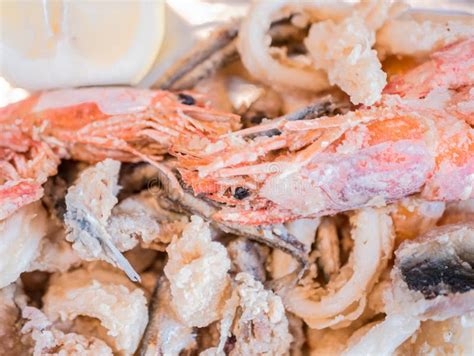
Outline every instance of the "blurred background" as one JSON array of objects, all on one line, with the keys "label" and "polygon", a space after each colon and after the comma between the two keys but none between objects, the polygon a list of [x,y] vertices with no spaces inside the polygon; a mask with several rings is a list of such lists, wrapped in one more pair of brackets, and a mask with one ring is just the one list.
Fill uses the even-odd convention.
[{"label": "blurred background", "polygon": [[[246,14],[249,0],[183,0],[87,1],[43,0],[0,0],[0,107],[28,96],[28,90],[48,89],[59,87],[94,85],[132,85],[147,87],[156,81],[168,67],[180,58],[197,42],[206,37],[217,25]],[[407,2],[416,7],[448,11],[474,12],[474,0],[412,0]]]}]

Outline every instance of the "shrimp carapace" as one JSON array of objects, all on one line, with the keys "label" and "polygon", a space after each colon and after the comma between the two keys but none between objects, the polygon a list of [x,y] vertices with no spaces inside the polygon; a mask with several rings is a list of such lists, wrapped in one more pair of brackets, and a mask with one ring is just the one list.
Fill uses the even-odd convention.
[{"label": "shrimp carapace", "polygon": [[41,184],[45,182],[47,177],[56,174],[60,159],[67,158],[89,162],[96,162],[109,158],[127,162],[145,161],[156,164],[168,150],[172,142],[181,140],[189,136],[210,137],[227,133],[239,127],[241,121],[237,115],[219,112],[209,106],[204,96],[190,92],[173,93],[171,92],[115,87],[67,89],[34,94],[26,99],[0,109],[0,206],[0,219],[5,218],[21,206],[40,198],[42,194]]},{"label": "shrimp carapace", "polygon": [[[315,217],[370,206],[379,206],[419,192],[426,200],[452,201],[474,197],[474,130],[466,119],[473,117],[472,92],[474,65],[473,53],[474,38],[469,38],[433,54],[429,60],[396,79],[396,85],[389,84],[380,102],[373,107],[363,107],[343,115],[298,121],[278,120],[252,128],[252,138],[245,130],[224,136],[206,147],[174,148],[184,154],[178,155],[181,177],[194,192],[224,205],[214,218],[228,222],[262,225],[309,217]],[[414,87],[415,75],[419,77],[424,88]],[[408,93],[393,92],[392,88],[405,88]],[[272,129],[275,134],[263,136],[257,132],[269,133]],[[422,78],[437,78],[436,83]]]}]

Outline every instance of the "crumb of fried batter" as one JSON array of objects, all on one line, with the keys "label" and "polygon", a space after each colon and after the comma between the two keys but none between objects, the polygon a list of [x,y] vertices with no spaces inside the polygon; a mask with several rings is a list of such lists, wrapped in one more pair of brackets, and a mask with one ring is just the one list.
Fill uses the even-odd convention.
[{"label": "crumb of fried batter", "polygon": [[185,228],[181,238],[175,238],[167,248],[169,259],[164,271],[170,282],[172,298],[171,303],[177,314],[187,326],[194,326],[203,327],[220,318],[224,302],[229,290],[230,280],[228,274],[231,264],[226,248],[222,244],[212,241],[210,227],[199,216],[193,216],[190,223]]},{"label": "crumb of fried batter", "polygon": [[243,355],[266,354],[283,355],[289,352],[291,343],[293,338],[289,331],[289,324],[281,298],[269,290],[266,290],[261,283],[257,281],[248,273],[239,273],[235,278],[237,283],[236,290],[238,297],[238,307],[237,317],[232,328],[232,333],[235,338],[235,342],[229,355]]},{"label": "crumb of fried batter", "polygon": [[351,97],[351,101],[355,104],[371,105],[380,99],[382,91],[386,83],[386,75],[382,70],[376,51],[371,48],[375,42],[375,31],[367,25],[356,11],[352,16],[345,19],[339,23],[329,20],[324,21],[313,24],[305,43],[316,67],[327,71],[329,80],[332,85],[337,85]]}]

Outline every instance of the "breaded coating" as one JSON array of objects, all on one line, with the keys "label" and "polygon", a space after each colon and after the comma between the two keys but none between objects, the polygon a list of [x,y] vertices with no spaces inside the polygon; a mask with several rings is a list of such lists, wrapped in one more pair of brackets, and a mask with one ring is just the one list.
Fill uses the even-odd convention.
[{"label": "breaded coating", "polygon": [[192,216],[191,221],[185,228],[181,238],[175,238],[167,248],[169,259],[164,271],[170,282],[172,298],[171,303],[178,315],[187,326],[194,326],[203,327],[220,318],[230,282],[227,273],[231,266],[231,262],[224,246],[217,242],[213,242],[211,238],[211,231],[207,223],[197,216]]},{"label": "breaded coating", "polygon": [[48,318],[53,321],[73,320],[80,315],[99,319],[101,323],[108,331],[108,335],[115,337],[114,351],[121,351],[126,354],[133,354],[138,346],[148,321],[148,314],[147,301],[143,291],[136,287],[121,274],[116,272],[97,269],[88,270],[84,269],[79,269],[74,271],[55,276],[51,279],[49,288],[43,299],[44,305],[43,309]]},{"label": "breaded coating", "polygon": [[178,355],[184,350],[193,349],[196,345],[195,336],[193,328],[184,325],[177,315],[170,303],[172,299],[169,282],[164,276],[159,279],[157,289],[154,295],[154,300],[151,305],[150,316],[150,322],[145,333],[140,354],[149,356],[156,355]]},{"label": "breaded coating", "polygon": [[109,356],[113,355],[111,348],[103,341],[94,337],[87,337],[74,333],[65,333],[54,327],[50,320],[37,308],[27,306],[22,309],[22,317],[28,320],[23,327],[21,332],[31,337],[34,345],[32,352],[33,356],[43,356],[56,355],[61,356],[65,355],[78,356]]},{"label": "breaded coating", "polygon": [[347,326],[361,316],[367,304],[367,296],[385,268],[393,251],[394,234],[392,221],[386,209],[379,209],[367,208],[358,210],[356,214],[352,215],[350,220],[352,225],[351,236],[354,241],[354,247],[346,264],[338,271],[337,275],[333,276],[326,285],[322,286],[308,284],[289,289],[280,293],[284,297],[286,308],[302,318],[312,328],[324,329],[329,326],[336,326],[340,327]]},{"label": "breaded coating", "polygon": [[21,342],[20,327],[18,322],[20,319],[20,310],[15,301],[15,296],[17,292],[17,285],[13,283],[4,288],[0,289],[0,355],[26,355],[28,347]]},{"label": "breaded coating", "polygon": [[107,229],[111,236],[117,237],[115,242],[117,247],[122,251],[129,250],[134,247],[139,243],[144,247],[164,251],[166,247],[171,241],[173,236],[181,234],[183,229],[189,221],[186,216],[163,209],[158,202],[159,197],[149,191],[144,191],[138,194],[133,195],[125,199],[115,206],[109,220]]},{"label": "breaded coating", "polygon": [[288,355],[293,338],[289,331],[289,324],[281,298],[271,291],[264,289],[263,285],[250,274],[242,272],[237,275],[235,279],[236,283],[231,296],[226,302],[223,311],[223,316],[220,322],[220,340],[218,345],[207,349],[200,353],[201,356],[218,356],[229,355],[233,356],[244,355]]},{"label": "breaded coating", "polygon": [[57,228],[56,230],[52,231],[42,239],[39,248],[38,253],[34,260],[29,265],[28,271],[62,272],[65,272],[71,268],[79,266],[82,261],[78,254],[65,239],[65,230],[62,228]]},{"label": "breaded coating", "polygon": [[420,327],[416,334],[410,338],[396,350],[395,355],[400,356],[409,354],[414,355],[469,355],[474,349],[474,316],[467,314],[463,316],[451,318],[443,321],[439,321],[429,320],[422,322]]},{"label": "breaded coating", "polygon": [[352,103],[359,104],[372,105],[381,98],[382,91],[386,84],[386,75],[382,70],[376,51],[371,48],[375,42],[375,33],[358,13],[354,13],[353,16],[349,17],[338,23],[328,20],[313,24],[305,43],[316,67],[327,71],[329,82],[333,85],[338,85],[342,90],[350,95]]},{"label": "breaded coating", "polygon": [[236,274],[242,272],[246,272],[252,275],[257,280],[264,283],[266,279],[266,274],[265,263],[269,255],[269,250],[267,246],[263,246],[244,238],[237,238],[229,243],[227,246],[227,250],[231,258],[232,264],[231,273]]},{"label": "breaded coating", "polygon": [[30,264],[34,259],[37,253],[41,240],[47,234],[47,215],[40,202],[36,202],[21,208],[5,220],[0,221],[0,289],[13,282],[19,277],[21,273],[27,271]]},{"label": "breaded coating", "polygon": [[406,198],[394,204],[394,208],[391,214],[393,221],[396,234],[396,242],[398,246],[403,240],[409,239],[413,239],[421,235],[434,228],[444,212],[446,206],[445,202],[431,201],[427,201],[420,198],[411,198]]},{"label": "breaded coating", "polygon": [[474,28],[471,21],[466,15],[466,21],[461,21],[458,19],[443,21],[418,20],[409,18],[407,15],[405,18],[397,18],[388,20],[377,34],[376,46],[377,50],[381,56],[394,55],[403,55],[421,57],[428,55],[432,51],[436,50],[460,40],[474,35]]},{"label": "breaded coating", "polygon": [[308,328],[307,331],[307,341],[310,351],[310,355],[313,356],[339,355],[344,349],[349,338],[353,332],[353,328],[349,327],[333,330],[335,329],[327,328],[321,330]]},{"label": "breaded coating", "polygon": [[[318,227],[320,223],[320,218],[315,219],[299,219],[285,224],[289,232],[305,245],[308,250],[310,250],[315,238]],[[277,279],[289,274],[296,270],[300,266],[297,260],[289,254],[281,250],[274,249],[270,263],[270,270],[273,278]]]},{"label": "breaded coating", "polygon": [[98,236],[101,231],[105,229],[113,207],[117,204],[117,200],[116,195],[119,190],[119,186],[117,185],[120,162],[108,159],[84,170],[75,184],[69,188],[65,199],[67,207],[67,211],[65,215],[65,223],[68,228],[67,240],[73,243],[73,247],[84,260],[94,260],[101,259],[110,262],[115,261],[112,257],[107,255],[100,240],[108,238],[108,236]]},{"label": "breaded coating", "polygon": [[292,337],[289,331],[289,326],[284,307],[281,298],[269,290],[265,290],[262,284],[254,279],[250,274],[245,273],[241,273],[236,276],[237,285],[236,289],[239,297],[239,307],[236,324],[233,330],[236,340],[235,345],[230,354],[231,355],[282,355],[288,353]]},{"label": "breaded coating", "polygon": [[117,205],[118,200],[116,196],[120,187],[117,185],[120,166],[120,162],[107,159],[83,171],[75,184],[69,188],[66,197],[67,212],[65,216],[65,222],[68,229],[67,240],[73,242],[73,247],[84,260],[104,260],[125,271],[133,281],[139,281],[140,277],[120,252],[131,250],[141,241],[143,246],[161,250],[168,244],[175,233],[180,233],[187,222],[186,216],[166,211],[158,204],[157,197],[151,192],[144,192],[127,198]]}]

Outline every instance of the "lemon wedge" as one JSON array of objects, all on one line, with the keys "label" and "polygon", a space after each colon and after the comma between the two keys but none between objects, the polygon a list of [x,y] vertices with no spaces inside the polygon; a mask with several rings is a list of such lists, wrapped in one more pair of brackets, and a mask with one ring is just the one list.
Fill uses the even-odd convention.
[{"label": "lemon wedge", "polygon": [[162,43],[164,34],[164,0],[151,1],[147,0],[133,1],[69,1],[65,0],[19,1],[8,0],[0,2],[0,72],[11,84],[28,90],[32,90],[91,85],[136,84],[147,74],[153,64]]}]

